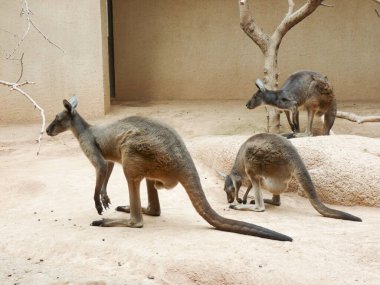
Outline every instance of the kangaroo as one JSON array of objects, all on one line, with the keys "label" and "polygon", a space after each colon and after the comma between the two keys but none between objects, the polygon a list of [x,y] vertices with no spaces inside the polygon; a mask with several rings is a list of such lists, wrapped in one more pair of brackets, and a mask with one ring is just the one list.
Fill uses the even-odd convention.
[{"label": "kangaroo", "polygon": [[[78,140],[82,150],[96,169],[96,183],[94,196],[95,204],[98,214],[102,213],[104,209],[109,208],[110,200],[107,194],[107,183],[116,161],[122,165],[129,189],[130,206],[118,206],[116,210],[130,213],[130,219],[103,219],[92,222],[92,226],[111,227],[128,227],[139,228],[143,227],[143,220],[142,213],[148,215],[159,216],[161,212],[157,189],[165,188],[169,189],[175,187],[178,182],[183,186],[198,214],[218,230],[226,231],[284,241],[293,241],[290,237],[253,224],[222,217],[213,210],[205,197],[197,170],[189,153],[184,143],[175,130],[157,121],[137,116],[132,116],[104,126],[91,126],[80,116],[76,109],[78,103],[75,96],[68,101],[62,100],[65,110],[58,114],[48,127],[46,131],[49,136],[54,136],[70,129]],[[140,184],[143,178],[146,178],[148,197],[148,205],[145,209],[141,207],[140,194]]]},{"label": "kangaroo", "polygon": [[[334,95],[332,86],[327,77],[319,73],[311,71],[299,71],[289,76],[280,90],[274,91],[266,89],[263,82],[259,79],[256,80],[256,85],[259,89],[246,104],[247,109],[253,109],[261,105],[269,105],[284,110],[289,124],[293,132],[300,132],[299,117],[299,107],[304,106],[307,111],[308,116],[308,120],[305,133],[308,137],[312,135],[312,127],[314,115],[323,116],[324,126],[323,135],[329,135],[335,120],[337,111],[336,100]],[[292,120],[290,117],[290,112],[292,112]]]},{"label": "kangaroo", "polygon": [[[235,197],[239,203],[245,203],[248,193],[252,187],[255,205],[230,205],[231,209],[240,210],[265,211],[265,203],[280,206],[280,194],[287,190],[290,179],[295,176],[301,185],[313,207],[323,216],[332,218],[362,222],[360,218],[347,213],[326,207],[319,199],[310,176],[303,162],[296,149],[288,140],[281,136],[267,133],[263,133],[252,136],[241,146],[239,150],[230,174],[226,175],[224,189],[227,195],[228,202],[232,203]],[[238,196],[239,189],[243,184],[249,186],[242,201]],[[263,199],[262,193],[261,189],[265,189],[273,194],[272,199]]]}]

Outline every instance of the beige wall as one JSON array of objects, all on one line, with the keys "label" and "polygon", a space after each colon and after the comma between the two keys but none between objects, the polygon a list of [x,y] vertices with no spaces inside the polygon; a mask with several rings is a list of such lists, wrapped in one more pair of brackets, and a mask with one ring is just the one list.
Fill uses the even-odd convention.
[{"label": "beige wall", "polygon": [[[58,112],[63,109],[62,100],[76,94],[79,100],[78,110],[86,117],[102,116],[109,106],[108,67],[106,33],[106,0],[48,0],[34,0],[28,2],[33,14],[33,19],[38,26],[51,40],[59,45],[64,49],[65,53],[50,45],[42,36],[32,29],[15,56],[19,57],[22,51],[25,52],[24,59],[24,73],[23,78],[37,83],[33,86],[25,86],[25,88],[45,110],[48,121]],[[3,30],[5,30],[21,36],[26,28],[25,17],[19,17],[20,11],[20,1],[0,0],[0,80],[11,81],[17,80],[20,66],[15,62],[4,60],[5,55],[9,53],[16,45],[19,40]],[[39,114],[25,98],[15,92],[10,92],[8,87],[0,86],[0,105],[2,106],[0,114],[0,124],[15,122],[38,122],[40,118]]]},{"label": "beige wall", "polygon": [[[259,50],[241,30],[239,24],[238,0],[144,0],[114,0],[115,58],[116,80],[116,97],[121,100],[180,99],[241,99],[250,97],[254,87],[253,80],[262,75],[263,58]],[[289,74],[300,69],[310,69],[325,73],[333,82],[338,100],[380,100],[380,81],[378,77],[380,70],[380,22],[374,11],[376,4],[369,1],[346,0],[334,2],[335,8],[321,7],[311,16],[288,33],[284,39],[280,52],[279,65],[281,73],[280,84],[284,81]],[[287,0],[250,0],[259,24],[271,33],[287,10]]]}]

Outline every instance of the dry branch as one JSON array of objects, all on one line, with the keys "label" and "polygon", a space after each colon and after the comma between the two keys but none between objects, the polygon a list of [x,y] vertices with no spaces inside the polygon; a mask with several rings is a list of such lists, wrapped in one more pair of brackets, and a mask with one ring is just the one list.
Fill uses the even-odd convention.
[{"label": "dry branch", "polygon": [[368,122],[380,122],[380,116],[360,116],[354,113],[349,112],[337,111],[336,117],[348,120],[354,122],[356,122],[360,124]]},{"label": "dry branch", "polygon": [[[20,15],[26,15],[27,21],[27,27],[24,32],[23,35],[18,42],[16,46],[12,51],[5,59],[12,60],[20,60],[21,69],[20,74],[18,79],[15,83],[6,81],[0,80],[0,85],[4,85],[10,88],[11,91],[17,91],[29,100],[33,104],[34,108],[37,108],[40,112],[42,119],[41,131],[37,139],[38,147],[37,155],[39,154],[41,146],[41,142],[45,129],[46,121],[45,117],[44,110],[29,94],[20,88],[25,85],[34,84],[34,82],[24,81],[23,83],[19,83],[22,78],[24,69],[23,62],[24,52],[20,59],[11,58],[16,52],[19,48],[27,36],[31,28],[32,27],[36,29],[49,43],[53,45],[57,48],[64,52],[62,48],[50,40],[36,25],[33,21],[31,17],[33,14],[29,8],[27,0],[23,0],[22,8]],[[0,29],[14,36],[19,38],[18,36],[3,29]]]},{"label": "dry branch", "polygon": [[40,107],[32,97],[20,88],[22,86],[29,84],[34,84],[34,82],[30,82],[26,81],[22,83],[13,83],[0,80],[0,84],[3,85],[10,87],[11,91],[15,90],[22,94],[24,96],[33,104],[34,108],[37,108],[40,112],[42,119],[42,124],[40,134],[36,141],[39,145],[37,153],[37,155],[39,154],[41,145],[41,140],[45,129],[46,121],[44,111],[44,109]]},{"label": "dry branch", "polygon": [[31,17],[32,13],[30,9],[29,8],[27,0],[24,0],[24,3],[20,14],[22,15],[26,15],[27,21],[27,27],[23,34],[21,38],[18,42],[16,46],[13,50],[6,58],[6,59],[10,59],[15,53],[19,48],[29,33],[31,27],[34,27],[49,43],[53,45],[59,49],[63,52],[65,51],[59,46],[50,40],[36,25],[33,21]]}]

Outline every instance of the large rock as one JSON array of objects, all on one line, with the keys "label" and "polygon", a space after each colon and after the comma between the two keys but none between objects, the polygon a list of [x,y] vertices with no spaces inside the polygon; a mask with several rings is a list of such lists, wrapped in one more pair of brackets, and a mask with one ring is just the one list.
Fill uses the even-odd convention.
[{"label": "large rock", "polygon": [[[380,139],[376,139],[357,136],[327,136],[311,137],[292,139],[291,142],[295,145],[305,164],[311,176],[317,191],[322,201],[329,203],[343,205],[353,205],[380,206]],[[213,169],[228,173],[232,166],[237,153],[241,145],[249,136],[209,136],[194,139],[188,143],[190,151],[194,158],[202,162]],[[289,186],[289,191],[295,191],[304,196],[303,191],[294,178],[293,178]]]}]

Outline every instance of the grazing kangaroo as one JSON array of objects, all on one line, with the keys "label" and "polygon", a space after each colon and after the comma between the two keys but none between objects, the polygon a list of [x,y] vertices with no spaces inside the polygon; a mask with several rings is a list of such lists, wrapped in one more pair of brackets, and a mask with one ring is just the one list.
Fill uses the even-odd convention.
[{"label": "grazing kangaroo", "polygon": [[[239,203],[246,202],[246,198],[250,189],[253,188],[255,205],[231,205],[230,208],[240,210],[265,211],[265,206],[263,202],[279,206],[280,204],[280,194],[287,190],[290,179],[295,176],[307,195],[312,205],[321,215],[332,218],[356,221],[361,221],[361,219],[353,215],[326,207],[319,199],[310,176],[302,160],[294,146],[288,140],[281,136],[272,134],[262,133],[251,137],[244,143],[239,150],[230,174],[225,176],[225,183],[224,190],[227,195],[227,199],[229,203],[233,202],[235,196]],[[237,196],[242,183],[249,186],[244,196],[243,201]],[[263,199],[262,193],[261,189],[265,189],[273,194],[273,199]]]},{"label": "grazing kangaroo", "polygon": [[[260,79],[256,79],[256,85],[259,89],[246,104],[247,109],[253,109],[261,105],[269,105],[284,110],[289,124],[293,132],[300,132],[299,117],[299,107],[303,106],[307,110],[308,118],[305,134],[308,136],[312,136],[312,127],[314,115],[323,116],[324,126],[323,134],[328,136],[334,123],[337,111],[336,101],[331,83],[328,80],[326,76],[312,71],[300,71],[291,75],[285,82],[281,89],[277,91],[267,90]],[[290,117],[289,111],[292,111],[292,120]]]},{"label": "grazing kangaroo", "polygon": [[[94,197],[96,209],[100,215],[104,208],[108,208],[110,203],[106,188],[115,162],[121,163],[128,183],[130,206],[119,206],[116,210],[130,213],[130,219],[106,219],[94,221],[92,226],[115,227],[133,227],[138,228],[143,226],[143,220],[142,213],[154,216],[160,216],[160,206],[157,189],[164,188],[174,188],[179,181],[185,189],[196,211],[210,224],[219,230],[226,231],[284,241],[293,241],[290,237],[281,234],[255,225],[222,217],[211,208],[206,198],[201,185],[199,176],[192,159],[184,143],[180,137],[172,128],[153,120],[136,116],[129,117],[105,126],[90,126],[76,111],[77,101],[75,97],[69,101],[63,100],[65,110],[57,115],[46,131],[49,136],[53,136],[70,129],[78,140],[83,151],[96,169],[96,183]],[[148,202],[148,208],[142,208],[140,198],[140,184],[143,178],[147,179]]]}]

